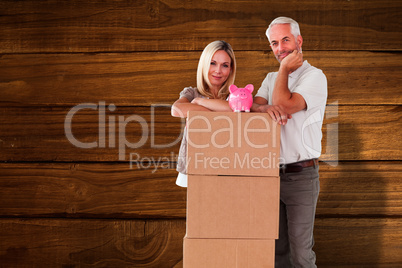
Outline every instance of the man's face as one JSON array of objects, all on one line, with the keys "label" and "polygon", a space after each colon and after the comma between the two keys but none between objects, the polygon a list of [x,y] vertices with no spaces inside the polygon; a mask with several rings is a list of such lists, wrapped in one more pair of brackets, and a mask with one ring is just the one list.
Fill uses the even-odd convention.
[{"label": "man's face", "polygon": [[300,51],[302,40],[301,35],[296,39],[291,32],[290,24],[278,24],[271,27],[270,33],[270,45],[277,60],[281,62],[284,58],[295,50]]}]

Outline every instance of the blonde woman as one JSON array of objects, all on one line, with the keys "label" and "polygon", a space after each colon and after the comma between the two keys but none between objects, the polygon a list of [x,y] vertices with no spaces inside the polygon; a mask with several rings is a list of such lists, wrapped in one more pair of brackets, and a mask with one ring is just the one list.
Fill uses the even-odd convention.
[{"label": "blonde woman", "polygon": [[[200,58],[197,71],[197,87],[186,87],[180,92],[180,96],[178,100],[174,102],[171,112],[172,116],[176,117],[187,118],[187,111],[232,111],[227,101],[229,94],[229,86],[234,83],[236,68],[236,63],[233,50],[230,45],[224,41],[214,41],[206,46],[203,51]],[[179,173],[176,184],[182,187],[187,187],[186,151],[187,147],[186,132],[186,127],[183,134],[183,139],[180,148],[177,166],[177,170]]]}]

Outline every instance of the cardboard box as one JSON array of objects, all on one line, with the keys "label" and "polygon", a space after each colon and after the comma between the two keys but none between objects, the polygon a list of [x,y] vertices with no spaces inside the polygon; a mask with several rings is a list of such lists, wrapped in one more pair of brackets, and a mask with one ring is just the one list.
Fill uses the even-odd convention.
[{"label": "cardboard box", "polygon": [[278,238],[279,223],[279,193],[280,181],[279,177],[254,177],[232,176],[216,176],[188,175],[187,202],[187,237],[192,238],[232,238],[255,239],[274,239]]},{"label": "cardboard box", "polygon": [[258,239],[254,240],[242,239],[193,239],[185,237],[184,240],[184,247],[183,268],[231,268],[235,267],[248,268],[269,268],[274,267],[275,249],[275,240],[262,240]]},{"label": "cardboard box", "polygon": [[187,129],[188,133],[187,137],[188,141],[187,154],[188,174],[215,175],[270,176],[279,176],[280,141],[280,125],[273,121],[267,113],[238,113],[230,112],[222,113],[189,111],[188,116]]}]

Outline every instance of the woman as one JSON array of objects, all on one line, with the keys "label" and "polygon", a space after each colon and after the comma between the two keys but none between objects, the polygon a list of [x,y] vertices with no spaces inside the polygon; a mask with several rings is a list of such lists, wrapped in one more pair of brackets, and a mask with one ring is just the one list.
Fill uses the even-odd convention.
[{"label": "woman", "polygon": [[[229,94],[229,86],[234,83],[236,68],[236,63],[234,53],[230,45],[224,41],[214,41],[206,46],[201,55],[198,66],[197,73],[197,87],[188,87],[181,91],[179,99],[173,104],[171,112],[172,116],[176,117],[187,118],[187,111],[232,111],[227,101]],[[177,166],[177,170],[179,173],[176,184],[182,187],[187,187],[186,148],[187,150],[186,127],[183,134],[183,139],[180,148]]]}]

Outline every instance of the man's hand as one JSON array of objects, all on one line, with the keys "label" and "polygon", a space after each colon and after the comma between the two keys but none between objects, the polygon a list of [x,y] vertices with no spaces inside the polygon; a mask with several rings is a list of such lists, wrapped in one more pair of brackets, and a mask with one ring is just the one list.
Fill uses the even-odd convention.
[{"label": "man's hand", "polygon": [[272,95],[272,104],[279,106],[287,114],[293,114],[308,107],[302,95],[295,92],[295,93],[290,92],[288,85],[289,74],[296,70],[303,65],[303,58],[302,53],[298,53],[296,49],[294,51],[284,58],[281,63],[275,82],[274,89]]},{"label": "man's hand", "polygon": [[298,50],[294,50],[294,51],[283,59],[280,64],[280,69],[282,69],[288,74],[292,73],[294,71],[303,65],[303,55],[302,53],[297,51]]},{"label": "man's hand", "polygon": [[254,103],[252,109],[254,111],[264,113],[268,113],[274,121],[281,125],[286,125],[288,119],[290,119],[293,117],[289,114],[285,113],[283,109],[279,106],[275,105],[271,105],[265,104],[267,105],[261,105]]}]

